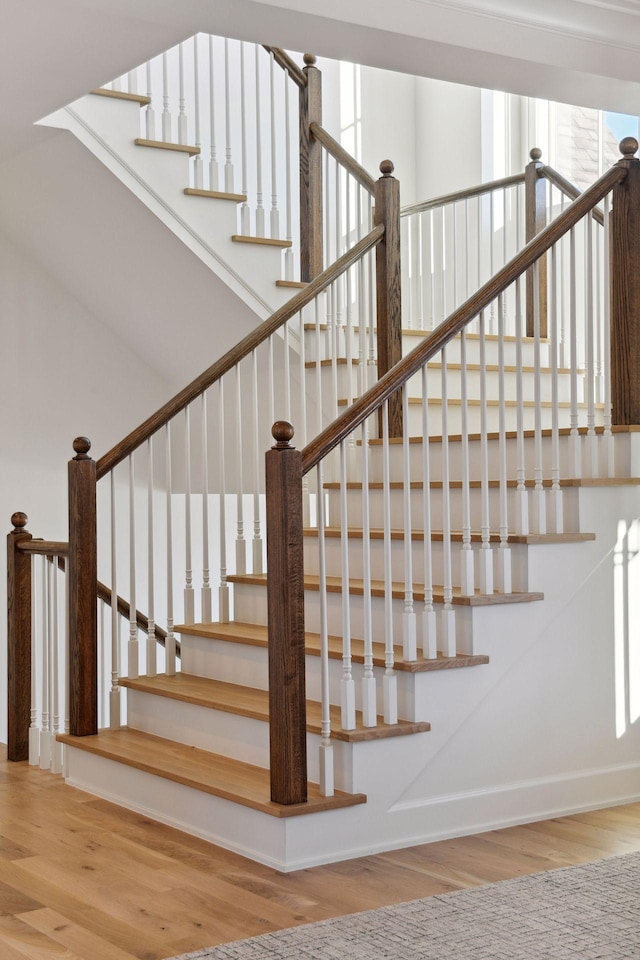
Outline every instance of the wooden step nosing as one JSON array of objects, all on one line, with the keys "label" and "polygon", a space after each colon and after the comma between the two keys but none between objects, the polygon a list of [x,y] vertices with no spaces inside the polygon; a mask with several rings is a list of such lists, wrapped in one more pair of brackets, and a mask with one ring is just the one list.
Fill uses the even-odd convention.
[{"label": "wooden step nosing", "polygon": [[[508,534],[507,543],[531,546],[542,545],[572,544],[592,541],[596,539],[595,533],[569,532],[541,534],[537,533],[525,534]],[[338,527],[325,527],[324,536],[333,539],[338,539],[342,537],[342,529]],[[383,528],[370,528],[369,533],[371,540],[382,540],[386,537]],[[363,532],[362,528],[349,527],[347,531],[348,539],[362,539]],[[390,534],[390,540],[405,541],[404,529],[391,529]],[[318,539],[318,528],[309,527],[303,530],[303,535],[312,539]],[[451,541],[462,544],[464,537],[463,531],[451,531]],[[483,543],[482,533],[478,531],[471,531],[470,536],[471,543]],[[431,530],[431,541],[443,542],[444,536],[442,531]],[[424,531],[414,530],[410,533],[413,541],[424,541]],[[501,543],[501,536],[496,530],[489,533],[489,543]]]},{"label": "wooden step nosing", "polygon": [[251,244],[271,246],[283,249],[292,247],[292,241],[273,238],[266,238],[247,235],[240,235],[236,234],[231,236],[231,240],[235,242]]},{"label": "wooden step nosing", "polygon": [[140,107],[147,106],[151,103],[151,98],[147,96],[143,95],[129,93],[122,91],[117,91],[101,88],[97,88],[90,91],[90,95],[103,97],[120,100],[126,102],[132,102],[137,103]]},{"label": "wooden step nosing", "polygon": [[222,200],[237,203],[243,203],[247,201],[247,195],[225,192],[215,191],[188,187],[183,190],[185,195],[210,199]]},{"label": "wooden step nosing", "polygon": [[150,148],[159,149],[176,152],[186,153],[192,156],[199,155],[201,151],[200,147],[193,145],[179,144],[163,141],[149,140],[145,138],[134,138],[134,145]]}]

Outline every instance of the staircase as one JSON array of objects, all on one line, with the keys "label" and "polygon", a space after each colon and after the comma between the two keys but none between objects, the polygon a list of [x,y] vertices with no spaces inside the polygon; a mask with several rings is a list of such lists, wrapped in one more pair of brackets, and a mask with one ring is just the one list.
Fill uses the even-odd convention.
[{"label": "staircase", "polygon": [[[75,132],[103,145],[118,137],[129,177],[143,177],[157,197],[169,190],[171,218],[226,281],[267,320],[96,464],[87,439],[77,438],[70,467],[70,543],[33,540],[20,513],[9,536],[11,752],[65,776],[68,782],[285,871],[443,837],[628,800],[639,793],[629,587],[638,515],[638,415],[611,424],[624,377],[608,377],[609,334],[622,320],[624,268],[617,268],[611,312],[593,291],[605,289],[610,192],[624,189],[638,162],[624,142],[623,161],[530,240],[523,252],[502,264],[482,283],[485,265],[478,244],[475,284],[467,265],[465,279],[428,277],[408,249],[411,311],[400,315],[400,212],[390,163],[377,183],[350,158],[343,188],[373,194],[375,212],[349,220],[351,205],[335,213],[340,242],[301,230],[302,282],[285,266],[277,288],[278,260],[294,241],[238,233],[253,221],[236,210],[249,194],[205,189],[196,168],[195,186],[184,187],[187,157],[199,147],[135,137],[136,113],[150,101],[135,93],[112,89],[72,107]],[[338,165],[348,161],[319,125],[307,90],[300,103],[316,136],[302,169],[312,169],[322,143]],[[69,667],[60,640],[65,579],[69,585]],[[309,266],[324,241],[326,269],[317,275]],[[318,82],[312,57],[295,81]],[[33,554],[43,556],[41,582],[30,572]],[[419,237],[430,202],[406,234]],[[576,248],[586,271],[577,294]],[[544,178],[536,155],[526,176]],[[261,474],[270,431],[266,489]],[[195,583],[194,566],[202,560],[202,587]],[[626,226],[620,217],[611,228],[619,239]]]}]

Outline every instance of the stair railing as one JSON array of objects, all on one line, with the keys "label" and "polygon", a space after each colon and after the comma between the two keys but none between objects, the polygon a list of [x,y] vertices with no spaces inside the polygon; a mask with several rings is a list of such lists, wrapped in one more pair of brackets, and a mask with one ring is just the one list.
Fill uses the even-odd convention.
[{"label": "stair railing", "polygon": [[[287,623],[288,670],[304,648],[304,627],[319,630],[322,656],[322,741],[320,749],[321,790],[330,795],[334,786],[331,734],[329,641],[342,643],[342,727],[354,728],[358,702],[363,726],[375,726],[381,698],[383,718],[391,723],[398,713],[393,665],[398,655],[408,661],[475,653],[463,620],[456,623],[459,604],[507,603],[515,590],[521,599],[535,599],[511,562],[511,544],[519,538],[551,532],[560,539],[566,526],[561,477],[614,476],[612,424],[640,422],[639,354],[640,288],[634,259],[640,252],[640,163],[634,156],[639,144],[630,137],[621,143],[622,160],[572,203],[484,285],[301,451],[291,448],[292,425],[274,424],[275,445],[267,455],[267,512],[273,518],[268,545],[282,561],[272,566],[269,581],[270,623]],[[604,200],[605,326],[605,402],[597,406],[593,308],[595,287],[593,210]],[[558,251],[565,237],[569,239],[570,367],[562,372],[558,362]],[[287,506],[299,502],[303,479],[315,470],[318,496],[317,555],[304,554],[301,511]],[[549,341],[540,336],[539,274],[542,257],[549,257]],[[399,393],[406,429],[394,444],[387,428],[387,405]],[[327,545],[339,538],[343,564],[340,582],[329,582],[326,572]],[[524,281],[529,270],[534,277],[534,337],[526,338]],[[478,401],[470,398],[475,369],[468,361],[471,342],[467,329],[474,320],[478,325]],[[360,450],[361,483],[349,482],[347,468],[349,443]],[[515,304],[515,336],[505,334],[503,302],[511,290]],[[575,237],[582,228],[589,257],[579,283]],[[341,469],[338,482],[326,482],[327,457],[338,449]],[[494,354],[497,400],[487,399],[488,353]],[[350,536],[356,534],[362,543],[362,558],[354,582]],[[360,636],[363,665],[356,689],[352,637]],[[385,672],[380,698],[373,670],[374,658],[383,656]],[[498,334],[487,334],[487,315],[495,303]],[[578,341],[584,342],[586,369],[578,367]],[[551,394],[545,400],[541,372],[547,368]],[[381,411],[381,440],[369,440]],[[304,591],[317,591],[317,600],[305,609]],[[480,479],[471,481],[470,462],[480,463]],[[392,551],[392,531],[402,539],[402,552]],[[459,585],[455,590],[454,552],[459,566]],[[382,540],[383,550],[374,554],[374,535]],[[401,615],[393,606],[394,597],[404,601]],[[433,529],[434,516],[441,515],[441,530]],[[508,410],[516,430],[506,429]],[[515,438],[515,459],[506,442]],[[509,459],[517,480],[509,480]],[[418,465],[423,481],[414,482]],[[414,446],[410,434],[422,438]]]}]

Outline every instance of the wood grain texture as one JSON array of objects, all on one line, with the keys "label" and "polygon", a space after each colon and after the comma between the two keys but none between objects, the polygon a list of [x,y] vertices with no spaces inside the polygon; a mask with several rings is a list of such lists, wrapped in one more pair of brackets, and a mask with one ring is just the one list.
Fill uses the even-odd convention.
[{"label": "wood grain texture", "polygon": [[264,45],[264,50],[273,55],[275,61],[301,89],[306,86],[307,78],[303,71],[292,59],[285,51],[280,48]]},{"label": "wood grain texture", "polygon": [[184,194],[190,196],[229,201],[236,203],[241,203],[246,202],[247,198],[246,194],[241,194],[208,190],[197,188],[191,188],[189,187],[184,189]]},{"label": "wood grain texture", "polygon": [[260,324],[249,334],[123,439],[97,461],[97,479],[102,478],[178,413],[273,334],[287,321],[294,316],[378,243],[383,235],[385,229],[380,226],[375,228],[341,257],[296,294],[267,320]]},{"label": "wood grain texture", "polygon": [[32,594],[31,557],[18,549],[20,545],[27,545],[33,536],[24,528],[16,527],[7,537],[7,700],[8,722],[8,759],[12,761],[28,760],[31,693],[31,616]]},{"label": "wood grain texture", "polygon": [[300,276],[302,281],[311,281],[323,270],[323,197],[322,174],[322,145],[312,134],[312,124],[322,124],[322,74],[314,65],[306,65],[303,71],[306,80],[305,85],[300,87],[299,100],[299,131],[300,139],[299,162],[300,218]]},{"label": "wood grain texture", "polygon": [[507,177],[485,182],[476,186],[408,205],[401,208],[401,217],[409,216],[418,213],[434,209],[457,202],[485,195],[500,189],[504,189],[524,182],[525,178],[524,172]]},{"label": "wood grain texture", "polygon": [[635,160],[619,162],[627,171],[626,179],[614,189],[610,237],[611,352],[611,376],[612,418],[614,424],[640,424],[640,161]]},{"label": "wood grain texture", "polygon": [[632,804],[453,839],[284,874],[63,784],[61,779],[24,763],[11,764],[0,758],[0,896],[0,956],[5,960],[55,960],[154,960],[305,923],[611,856],[640,849],[640,804]]},{"label": "wood grain texture", "polygon": [[[376,182],[374,194],[374,224],[385,226],[385,235],[376,249],[376,307],[378,376],[383,377],[402,359],[401,251],[400,244],[400,186],[398,180],[387,173]],[[402,412],[402,393],[397,391],[388,398],[388,417],[389,437],[401,437],[403,433]],[[382,435],[382,409],[379,413],[379,434]]]},{"label": "wood grain texture", "polygon": [[[159,675],[154,677],[124,678],[120,680],[120,685],[140,692],[163,697],[268,723],[269,719],[269,691],[179,672],[173,676]],[[341,727],[341,711],[339,706],[331,704],[331,738],[346,742],[359,742],[407,735],[429,731],[430,726],[428,722],[400,720],[394,724],[385,723],[382,716],[378,716],[378,725],[374,727],[364,727],[360,710],[356,712],[356,729],[346,730]],[[306,729],[308,733],[321,734],[322,707],[321,702],[306,700]]]},{"label": "wood grain texture", "polygon": [[373,196],[375,191],[375,181],[361,164],[352,157],[322,126],[320,121],[311,123],[311,132],[313,136],[342,167],[363,187]]},{"label": "wood grain texture", "polygon": [[[532,160],[525,168],[525,234],[527,244],[546,227],[547,187],[545,179],[538,174],[542,164]],[[547,336],[547,258],[543,255],[538,262],[539,333],[542,338]],[[534,284],[535,280],[533,267],[526,273],[526,336],[533,337],[535,332],[534,313]]]},{"label": "wood grain texture", "polygon": [[231,240],[234,242],[270,246],[281,248],[290,248],[292,245],[292,241],[273,238],[268,238],[246,235],[232,235]]},{"label": "wood grain texture", "polygon": [[[198,624],[176,627],[177,631],[185,635],[244,644],[251,646],[268,648],[268,629],[265,625],[237,622]],[[485,655],[473,655],[459,654],[454,657],[446,657],[439,652],[436,659],[424,659],[420,653],[416,661],[403,660],[402,645],[395,645],[394,650],[394,669],[406,672],[429,672],[437,670],[477,666],[489,663],[489,658]],[[306,631],[305,636],[305,654],[313,656],[320,656],[321,641],[319,634]],[[343,660],[343,637],[328,635],[328,655],[330,659]],[[364,640],[351,637],[352,662],[364,664]],[[385,643],[374,641],[372,647],[375,666],[385,667]]]},{"label": "wood grain texture", "polygon": [[[595,540],[595,533],[559,533],[535,534],[508,534],[507,542],[531,545],[586,542]],[[324,535],[328,538],[342,538],[342,532],[341,527],[325,527]],[[370,528],[369,535],[371,540],[384,540],[384,530],[380,528]],[[361,540],[363,535],[362,528],[349,527],[347,538]],[[391,540],[404,541],[404,529],[391,529],[389,535]],[[411,536],[412,541],[420,542],[424,541],[424,531],[412,529]],[[318,538],[318,528],[305,528],[304,536],[314,540]],[[479,543],[484,542],[480,531],[470,531],[470,542]],[[443,542],[443,531],[432,530],[430,539],[434,542]],[[453,530],[450,535],[451,542],[463,542],[463,532]],[[500,533],[494,531],[489,533],[489,542],[501,543]]]},{"label": "wood grain texture", "polygon": [[626,169],[617,166],[608,171],[527,245],[510,261],[418,345],[314,439],[302,450],[304,475],[310,470],[378,408],[427,362],[435,357],[440,350],[517,278],[523,274],[535,261],[563,236],[611,190],[614,185],[626,177]]},{"label": "wood grain texture", "polygon": [[151,103],[151,99],[147,96],[109,89],[102,88],[98,88],[90,91],[90,95],[100,96],[108,98],[120,100],[128,102],[134,102],[141,106],[147,106]]},{"label": "wood grain texture", "polygon": [[69,536],[68,581],[70,730],[74,735],[83,736],[97,733],[98,719],[97,686],[97,536],[96,513],[96,464],[90,457],[72,459],[68,466],[69,498]]},{"label": "wood grain texture", "polygon": [[266,498],[268,591],[270,731],[271,799],[276,802],[286,804],[304,803],[307,796],[307,785],[304,620],[302,491],[301,453],[288,445],[266,451]]},{"label": "wood grain texture", "polygon": [[[537,173],[539,177],[544,176],[548,181],[554,185],[571,200],[577,199],[580,195],[582,191],[574,184],[553,168],[547,165],[539,165]],[[603,211],[596,207],[593,211],[592,215],[595,220],[602,225],[604,225],[604,216]]]},{"label": "wood grain texture", "polygon": [[150,140],[142,138],[135,138],[134,143],[140,146],[177,152],[185,153],[191,156],[199,155],[201,151],[200,148],[194,145],[180,144],[161,141]]},{"label": "wood grain texture", "polygon": [[200,749],[164,739],[133,729],[124,727],[116,731],[104,730],[95,736],[79,737],[63,734],[58,736],[59,741],[73,747],[135,768],[254,809],[278,818],[306,815],[311,813],[357,805],[366,802],[364,794],[348,794],[337,790],[333,797],[322,797],[316,784],[305,784],[308,797],[303,803],[281,804],[270,799],[270,779],[269,770]]}]

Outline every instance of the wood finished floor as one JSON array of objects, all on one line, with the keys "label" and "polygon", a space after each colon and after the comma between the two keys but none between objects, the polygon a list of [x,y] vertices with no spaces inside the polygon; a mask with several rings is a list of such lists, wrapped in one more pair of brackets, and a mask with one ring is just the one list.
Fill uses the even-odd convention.
[{"label": "wood finished floor", "polygon": [[4,960],[158,960],[205,946],[392,903],[442,893],[640,849],[640,803],[450,840],[284,875],[64,785],[60,778],[23,764],[9,764],[3,747],[0,762],[0,957]]}]

